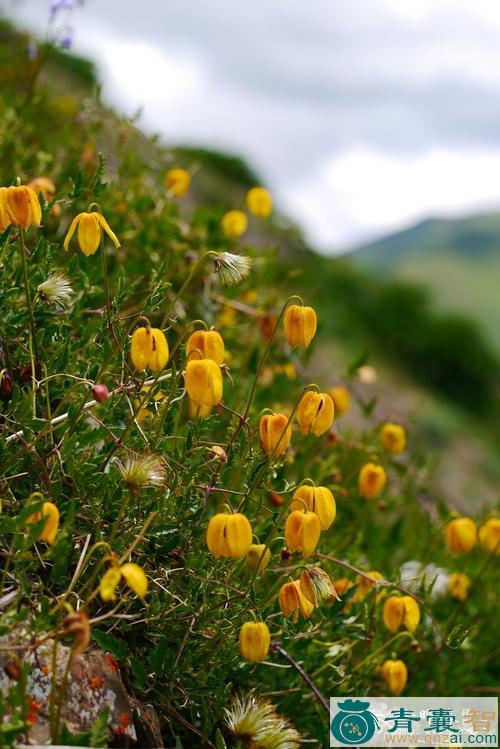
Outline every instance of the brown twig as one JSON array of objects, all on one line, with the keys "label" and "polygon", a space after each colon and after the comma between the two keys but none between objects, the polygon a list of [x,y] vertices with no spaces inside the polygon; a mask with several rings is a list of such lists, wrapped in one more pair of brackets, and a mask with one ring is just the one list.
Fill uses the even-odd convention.
[{"label": "brown twig", "polygon": [[324,709],[329,714],[330,710],[329,703],[315,685],[311,678],[300,665],[282,646],[280,642],[275,641],[271,643],[271,649],[279,654],[286,659],[291,666],[296,670],[311,690]]}]

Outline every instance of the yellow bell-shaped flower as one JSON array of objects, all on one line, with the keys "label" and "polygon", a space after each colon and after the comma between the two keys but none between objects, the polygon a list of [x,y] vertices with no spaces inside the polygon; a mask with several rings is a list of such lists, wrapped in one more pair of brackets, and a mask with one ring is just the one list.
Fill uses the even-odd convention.
[{"label": "yellow bell-shaped flower", "polygon": [[285,336],[290,346],[294,347],[298,345],[304,348],[308,347],[316,332],[317,324],[317,318],[315,310],[311,307],[295,305],[290,305],[285,312],[284,323]]},{"label": "yellow bell-shaped flower", "polygon": [[359,474],[358,481],[359,492],[364,498],[369,499],[375,498],[380,494],[386,483],[387,477],[385,470],[382,466],[370,462],[362,466]]},{"label": "yellow bell-shaped flower", "polygon": [[471,584],[471,580],[465,573],[456,572],[449,575],[448,585],[448,589],[451,596],[464,603],[468,596],[468,591]]},{"label": "yellow bell-shaped flower", "polygon": [[479,529],[479,540],[483,548],[490,553],[500,554],[500,518],[489,518]]},{"label": "yellow bell-shaped flower", "polygon": [[257,186],[250,189],[247,194],[246,199],[246,203],[249,210],[252,214],[258,218],[267,218],[270,214],[272,210],[273,202],[271,195],[265,188]]},{"label": "yellow bell-shaped flower", "polygon": [[197,330],[188,339],[186,347],[186,355],[189,360],[210,359],[214,361],[219,365],[223,364],[225,353],[224,341],[219,333],[215,331],[211,331]]},{"label": "yellow bell-shaped flower", "polygon": [[246,660],[258,662],[265,660],[269,651],[270,643],[270,634],[268,626],[263,622],[255,622],[252,621],[244,623],[240,630],[239,641],[240,651],[242,655]]},{"label": "yellow bell-shaped flower", "polygon": [[312,433],[319,436],[326,432],[332,425],[334,417],[334,405],[330,396],[326,393],[319,393],[312,391],[307,391],[302,397],[297,410],[297,418],[301,431],[306,435]]},{"label": "yellow bell-shaped flower", "polygon": [[7,203],[7,192],[8,188],[4,187],[0,187],[0,233],[2,233],[7,229],[11,222],[8,210]]},{"label": "yellow bell-shaped flower", "polygon": [[291,439],[292,430],[287,416],[281,413],[265,414],[261,419],[259,427],[260,440],[261,446],[266,455],[276,457],[283,455],[286,451]]},{"label": "yellow bell-shaped flower", "polygon": [[346,388],[342,386],[331,388],[328,393],[332,399],[334,404],[335,414],[340,415],[346,412],[350,409],[351,405],[351,397],[349,392]]},{"label": "yellow bell-shaped flower", "polygon": [[477,541],[477,527],[475,523],[471,518],[466,517],[462,517],[453,520],[448,523],[445,529],[445,536],[446,544],[450,552],[457,553],[468,553],[473,549]]},{"label": "yellow bell-shaped flower", "polygon": [[393,660],[389,659],[384,662],[381,667],[381,674],[389,689],[394,696],[399,696],[402,692],[407,682],[408,676],[408,671],[404,662],[400,660]]},{"label": "yellow bell-shaped flower", "polygon": [[285,523],[284,534],[290,551],[301,551],[304,557],[308,557],[315,549],[319,540],[321,527],[318,516],[312,512],[307,512],[303,510],[295,510],[290,513]]},{"label": "yellow bell-shaped flower", "polygon": [[99,212],[95,211],[90,213],[84,212],[77,215],[73,220],[70,226],[63,245],[65,252],[69,247],[69,243],[77,227],[78,229],[78,242],[81,250],[87,256],[94,254],[98,248],[100,243],[103,229],[112,241],[116,248],[120,248],[120,242],[112,230],[104,217]]},{"label": "yellow bell-shaped flower", "polygon": [[51,502],[44,502],[41,511],[35,513],[27,519],[28,524],[39,521],[45,518],[45,523],[38,536],[38,540],[53,544],[55,540],[58,531],[60,518],[59,510],[55,504]]},{"label": "yellow bell-shaped flower", "polygon": [[299,579],[282,584],[279,593],[279,602],[282,613],[287,617],[293,613],[295,622],[298,618],[299,613],[306,618],[310,617],[314,609],[313,605],[302,593]]},{"label": "yellow bell-shaped flower", "polygon": [[271,556],[269,547],[265,544],[252,544],[247,554],[246,561],[248,568],[254,571],[259,575],[263,574],[269,563]]},{"label": "yellow bell-shaped flower", "polygon": [[182,198],[187,192],[191,183],[191,178],[189,172],[181,168],[174,168],[167,171],[165,178],[165,183],[169,194],[176,198]]},{"label": "yellow bell-shaped flower", "polygon": [[161,371],[166,366],[169,356],[169,350],[168,343],[164,334],[160,329],[140,326],[132,334],[130,355],[133,366],[137,371],[142,371],[148,368],[155,372]]},{"label": "yellow bell-shaped flower", "polygon": [[106,602],[109,601],[115,601],[117,598],[116,589],[121,579],[121,574],[119,566],[111,566],[104,574],[99,585],[99,592],[102,600]]},{"label": "yellow bell-shaped flower", "polygon": [[230,210],[223,215],[221,221],[221,227],[225,236],[231,239],[238,238],[244,234],[248,225],[248,220],[246,214],[239,210]]},{"label": "yellow bell-shaped flower", "polygon": [[412,632],[416,629],[420,620],[420,610],[417,602],[412,596],[393,596],[388,597],[384,603],[383,612],[383,621],[388,630],[393,633],[397,632],[402,625],[409,631]]},{"label": "yellow bell-shaped flower", "polygon": [[237,559],[241,558],[247,555],[252,543],[252,531],[250,523],[246,517],[240,513],[228,514],[230,513],[218,513],[210,519],[207,530],[206,539],[209,550],[215,558],[226,557]]},{"label": "yellow bell-shaped flower", "polygon": [[300,576],[300,588],[302,593],[310,603],[316,606],[323,600],[330,600],[337,597],[337,593],[329,575],[323,569],[316,567],[312,567],[303,571]]},{"label": "yellow bell-shaped flower", "polygon": [[129,588],[140,598],[144,598],[147,592],[148,586],[148,582],[146,574],[140,566],[134,563],[125,563],[120,568],[121,574]]},{"label": "yellow bell-shaped flower", "polygon": [[12,225],[21,227],[26,229],[33,225],[38,226],[41,221],[41,209],[37,194],[31,187],[24,185],[7,187],[4,196],[8,216]]},{"label": "yellow bell-shaped flower", "polygon": [[185,379],[185,384],[188,395],[192,402],[197,406],[201,408],[210,408],[218,404],[222,398],[223,392],[223,382],[220,367],[211,359],[190,360],[186,366]]},{"label": "yellow bell-shaped flower", "polygon": [[393,423],[387,423],[383,425],[380,435],[381,444],[386,451],[395,455],[401,454],[406,449],[406,434],[405,430],[401,425]]},{"label": "yellow bell-shaped flower", "polygon": [[336,505],[334,497],[332,493],[328,488],[311,486],[304,484],[295,491],[291,505],[291,510],[298,510],[303,509],[305,504],[306,509],[316,514],[319,518],[321,530],[327,530],[335,519],[336,513]]}]

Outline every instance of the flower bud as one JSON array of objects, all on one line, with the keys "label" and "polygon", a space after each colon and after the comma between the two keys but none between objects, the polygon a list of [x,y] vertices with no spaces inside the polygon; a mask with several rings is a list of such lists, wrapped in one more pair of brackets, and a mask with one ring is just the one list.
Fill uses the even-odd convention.
[{"label": "flower bud", "polygon": [[27,523],[29,524],[40,521],[44,518],[46,519],[44,524],[38,536],[38,540],[53,544],[55,540],[59,526],[60,515],[58,509],[54,503],[50,502],[44,502],[41,510],[28,517]]},{"label": "flower bud", "polygon": [[316,514],[319,518],[321,531],[329,528],[335,519],[336,513],[336,504],[332,492],[325,487],[317,487],[304,484],[295,491],[291,505],[291,510],[297,510],[304,509],[304,504],[307,510]]},{"label": "flower bud", "polygon": [[366,464],[361,468],[358,479],[358,484],[360,495],[367,499],[375,498],[379,495],[386,483],[387,478],[386,473],[383,467],[370,462]]},{"label": "flower bud", "polygon": [[238,559],[246,556],[252,544],[252,531],[250,523],[246,517],[240,513],[228,514],[230,513],[218,513],[210,519],[207,530],[206,539],[209,550],[216,559],[222,557],[229,557],[234,559]]},{"label": "flower bud", "polygon": [[215,363],[212,359],[202,359],[198,360],[192,360],[187,363],[185,375],[185,384],[188,395],[192,402],[197,406],[201,408],[210,408],[218,404],[222,398],[223,392],[223,384],[221,371],[219,365]]},{"label": "flower bud", "polygon": [[180,168],[169,169],[165,175],[165,183],[169,194],[174,197],[179,199],[183,197],[189,189],[191,182],[190,174],[184,169]]},{"label": "flower bud", "polygon": [[386,451],[394,455],[402,454],[406,447],[406,434],[405,430],[401,425],[393,423],[387,423],[383,425],[380,435],[380,440],[383,447]]},{"label": "flower bud", "polygon": [[304,348],[308,347],[316,332],[317,322],[316,311],[311,307],[295,305],[290,305],[285,312],[284,323],[285,337],[291,347],[293,348],[298,345]]},{"label": "flower bud", "polygon": [[13,392],[13,383],[11,378],[9,374],[5,369],[0,374],[0,399],[5,403],[11,400]]},{"label": "flower bud", "polygon": [[251,622],[244,623],[240,630],[239,641],[240,651],[242,655],[246,660],[258,662],[264,660],[269,652],[270,642],[270,634],[268,626],[263,622]]},{"label": "flower bud", "polygon": [[294,620],[297,621],[299,613],[306,618],[310,617],[314,609],[313,604],[302,594],[299,580],[284,583],[281,587],[279,593],[279,602],[282,613],[287,617],[294,612]]},{"label": "flower bud", "polygon": [[134,563],[126,563],[120,567],[120,572],[129,588],[140,598],[144,598],[147,592],[148,586],[148,582],[146,574],[140,566]]},{"label": "flower bud", "polygon": [[346,412],[350,409],[351,405],[351,397],[349,392],[346,387],[341,386],[337,386],[329,390],[328,393],[333,401],[336,415],[340,415]]},{"label": "flower bud", "polygon": [[335,588],[328,574],[323,569],[316,567],[312,567],[303,571],[300,576],[300,588],[302,593],[310,603],[316,607],[321,600],[330,600],[333,598],[338,598]]},{"label": "flower bud", "polygon": [[285,501],[284,497],[281,495],[273,491],[269,491],[268,494],[268,500],[271,505],[278,507],[283,505]]},{"label": "flower bud", "polygon": [[259,329],[261,334],[264,339],[268,341],[271,339],[276,323],[276,319],[274,315],[268,313],[259,317],[258,322]]},{"label": "flower bud", "polygon": [[121,579],[121,573],[118,566],[111,566],[104,574],[99,585],[99,592],[103,601],[115,601],[117,597],[116,594],[116,588]]},{"label": "flower bud", "polygon": [[448,589],[451,596],[464,603],[468,596],[468,592],[471,582],[469,578],[466,574],[458,572],[450,574],[448,582]]},{"label": "flower bud", "polygon": [[197,330],[188,339],[186,347],[186,352],[188,360],[211,359],[219,365],[223,364],[225,352],[223,339],[219,333],[215,331],[211,331]]},{"label": "flower bud", "polygon": [[490,553],[500,554],[500,518],[490,518],[479,528],[479,540],[483,548]]},{"label": "flower bud", "polygon": [[269,547],[265,544],[252,544],[247,554],[246,561],[248,568],[254,571],[259,575],[263,574],[269,563],[271,557]]},{"label": "flower bud", "polygon": [[396,633],[403,624],[408,631],[413,632],[416,628],[420,620],[420,610],[417,602],[412,596],[397,596],[393,595],[388,597],[384,604],[383,611],[383,621],[388,630],[392,633]]},{"label": "flower bud", "polygon": [[320,523],[318,517],[315,513],[302,510],[296,510],[291,512],[286,521],[285,525],[284,534],[290,551],[301,551],[304,557],[308,557],[315,549],[319,540],[320,532]]},{"label": "flower bud", "polygon": [[319,436],[326,432],[332,425],[334,417],[334,407],[333,402],[329,395],[325,393],[319,393],[312,391],[307,391],[302,397],[297,410],[297,420],[303,434],[307,435],[311,433]]},{"label": "flower bud", "polygon": [[402,692],[406,684],[408,677],[408,673],[407,668],[404,662],[400,660],[392,660],[388,659],[383,663],[380,670],[383,678],[394,696],[399,696]]},{"label": "flower bud", "polygon": [[169,356],[169,349],[167,341],[162,331],[156,328],[150,328],[141,326],[135,329],[132,335],[130,354],[134,368],[139,371],[143,371],[148,368],[155,372],[161,371],[166,366]]},{"label": "flower bud", "polygon": [[33,225],[38,226],[41,221],[41,209],[37,194],[31,187],[25,186],[12,186],[7,188],[5,196],[7,212],[11,223],[15,226],[19,226],[26,229]]},{"label": "flower bud", "polygon": [[236,210],[232,210],[227,212],[222,216],[221,225],[222,230],[225,236],[231,239],[237,238],[244,234],[248,225],[248,220],[246,215],[242,211]]},{"label": "flower bud", "polygon": [[450,552],[457,553],[469,553],[474,547],[477,540],[477,527],[474,521],[467,517],[463,517],[452,520],[448,523],[445,530],[445,536],[446,544]]},{"label": "flower bud", "polygon": [[266,455],[273,457],[279,456],[285,453],[291,439],[292,432],[288,417],[283,413],[265,414],[261,419],[259,429],[261,446]]},{"label": "flower bud", "polygon": [[106,385],[102,384],[96,383],[93,387],[92,391],[94,398],[98,403],[102,403],[108,399],[109,395],[109,391]]},{"label": "flower bud", "polygon": [[212,458],[219,458],[222,464],[227,462],[228,458],[226,451],[219,445],[214,445],[209,448],[209,456]]},{"label": "flower bud", "polygon": [[247,207],[250,212],[258,218],[267,218],[270,214],[272,210],[272,206],[273,202],[270,194],[264,187],[253,187],[248,192],[246,198]]},{"label": "flower bud", "polygon": [[91,630],[88,615],[82,610],[67,615],[62,622],[63,636],[72,637],[74,642],[72,651],[76,654],[82,654],[89,646],[91,637]]}]

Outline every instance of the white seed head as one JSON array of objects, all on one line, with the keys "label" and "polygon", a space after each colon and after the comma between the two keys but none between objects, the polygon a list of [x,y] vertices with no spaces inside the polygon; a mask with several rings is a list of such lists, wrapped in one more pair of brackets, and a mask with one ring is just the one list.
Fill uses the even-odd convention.
[{"label": "white seed head", "polygon": [[230,708],[225,710],[226,715],[225,722],[232,734],[249,742],[251,746],[261,749],[299,749],[300,735],[291,725],[288,720],[277,714],[273,704],[250,693],[251,694],[233,697]]},{"label": "white seed head", "polygon": [[161,487],[165,481],[165,465],[163,461],[159,456],[152,454],[138,454],[129,452],[123,460],[117,460],[116,465],[123,479],[128,485],[136,488],[155,487]]},{"label": "white seed head", "polygon": [[71,299],[73,292],[69,279],[62,273],[58,271],[49,276],[45,281],[38,285],[37,290],[40,297],[47,302],[63,309],[67,307]]},{"label": "white seed head", "polygon": [[220,252],[215,259],[215,268],[221,279],[222,283],[226,286],[232,286],[237,284],[247,277],[251,271],[252,262],[250,258],[226,252]]}]

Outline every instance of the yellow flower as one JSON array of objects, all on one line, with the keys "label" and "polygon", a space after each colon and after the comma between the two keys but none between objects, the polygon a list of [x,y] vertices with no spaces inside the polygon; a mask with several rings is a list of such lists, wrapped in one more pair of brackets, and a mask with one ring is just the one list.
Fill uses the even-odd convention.
[{"label": "yellow flower", "polygon": [[249,569],[256,571],[259,575],[263,574],[269,563],[271,557],[269,547],[265,544],[252,544],[247,554],[246,562]]},{"label": "yellow flower", "polygon": [[487,552],[492,553],[500,554],[500,518],[490,518],[479,528],[479,540],[482,546]]},{"label": "yellow flower", "polygon": [[347,578],[340,578],[333,581],[332,583],[338,596],[343,596],[349,589],[353,587],[354,583]]},{"label": "yellow flower", "polygon": [[285,523],[284,534],[290,551],[301,551],[304,557],[308,557],[315,549],[319,540],[321,527],[318,516],[312,512],[307,512],[303,510],[295,510],[290,513]]},{"label": "yellow flower", "polygon": [[376,498],[385,486],[387,478],[385,470],[382,466],[370,462],[362,466],[359,474],[358,481],[360,495],[368,499]]},{"label": "yellow flower", "polygon": [[109,235],[116,248],[120,247],[120,242],[109,226],[105,218],[99,212],[95,211],[90,213],[84,212],[77,215],[73,220],[70,226],[63,245],[65,252],[69,247],[69,243],[77,227],[78,227],[78,242],[81,250],[87,256],[94,254],[98,248],[101,240],[102,232],[102,228]]},{"label": "yellow flower", "polygon": [[0,187],[0,233],[3,233],[11,223],[7,205],[7,187]]},{"label": "yellow flower", "polygon": [[307,435],[311,433],[319,436],[326,432],[332,425],[334,417],[334,405],[330,396],[325,393],[319,393],[312,391],[307,391],[302,397],[297,410],[297,420],[303,434]]},{"label": "yellow flower", "polygon": [[287,416],[281,413],[265,414],[261,419],[259,429],[261,446],[266,455],[276,457],[285,453],[291,439],[292,430]]},{"label": "yellow flower", "polygon": [[263,622],[255,622],[251,621],[243,624],[240,630],[239,641],[241,655],[247,660],[259,662],[264,660],[268,654],[270,643],[270,633],[267,625]]},{"label": "yellow flower", "polygon": [[236,210],[232,210],[227,212],[222,216],[221,225],[222,230],[225,236],[231,239],[237,238],[244,234],[247,228],[248,220],[246,216],[242,211]]},{"label": "yellow flower", "polygon": [[408,676],[407,668],[404,662],[400,660],[386,660],[382,665],[381,669],[381,674],[393,695],[399,696],[403,690],[406,684]]},{"label": "yellow flower", "polygon": [[32,225],[38,226],[41,221],[41,209],[37,194],[30,186],[11,186],[6,189],[5,198],[7,211],[11,224],[27,229]]},{"label": "yellow flower", "polygon": [[195,359],[210,359],[221,365],[224,361],[225,350],[224,346],[224,342],[220,334],[215,331],[210,331],[198,330],[191,335],[187,341],[186,350],[187,358],[191,360]]},{"label": "yellow flower", "polygon": [[312,567],[303,571],[300,576],[300,588],[302,593],[310,603],[316,607],[321,600],[330,600],[338,597],[334,586],[328,574],[320,568],[316,567]]},{"label": "yellow flower", "polygon": [[188,397],[188,413],[189,419],[194,421],[199,418],[206,418],[210,416],[212,410],[212,406],[197,405]]},{"label": "yellow flower", "polygon": [[56,188],[53,181],[49,178],[41,176],[32,180],[27,186],[34,190],[37,195],[41,193],[45,199],[45,200],[49,201],[53,198],[56,191]]},{"label": "yellow flower", "polygon": [[413,632],[416,628],[420,620],[420,610],[417,602],[412,596],[398,596],[392,595],[387,598],[384,604],[383,611],[383,620],[386,627],[391,633],[395,633],[403,625],[408,631]]},{"label": "yellow flower", "polygon": [[44,525],[38,536],[38,540],[53,544],[55,540],[59,526],[60,515],[58,509],[54,503],[50,502],[44,502],[41,511],[35,513],[27,519],[28,524],[39,521],[46,517]]},{"label": "yellow flower", "polygon": [[467,517],[463,517],[452,520],[448,523],[445,529],[445,536],[446,544],[450,552],[459,553],[469,553],[474,547],[477,540],[477,527],[474,521]]},{"label": "yellow flower", "polygon": [[126,583],[139,598],[144,598],[147,592],[148,586],[148,581],[146,575],[140,566],[134,563],[126,563],[120,567],[120,571]]},{"label": "yellow flower", "polygon": [[135,329],[132,335],[130,352],[132,363],[135,369],[142,371],[148,368],[155,372],[160,371],[166,366],[169,356],[169,350],[168,343],[163,333],[160,329],[141,326]]},{"label": "yellow flower", "polygon": [[302,593],[299,580],[284,583],[281,587],[279,593],[279,602],[282,613],[287,617],[294,612],[294,620],[297,621],[299,613],[306,618],[310,617],[314,609],[313,605]]},{"label": "yellow flower", "polygon": [[304,504],[308,510],[316,514],[319,518],[321,530],[327,530],[335,519],[336,513],[336,504],[332,492],[325,487],[317,487],[306,485],[302,485],[294,492],[291,510],[299,510],[304,508]]},{"label": "yellow flower", "polygon": [[230,513],[220,513],[215,515],[210,519],[207,530],[206,539],[209,550],[215,558],[226,557],[230,557],[236,559],[246,556],[252,544],[252,531],[250,523],[246,517],[240,513],[228,514]]},{"label": "yellow flower", "polygon": [[197,406],[206,408],[210,408],[218,404],[222,398],[223,392],[223,384],[221,371],[219,365],[211,359],[190,360],[186,366],[185,379],[185,384],[188,395],[192,402]]},{"label": "yellow flower", "polygon": [[121,573],[118,566],[112,566],[106,571],[101,579],[99,586],[99,592],[103,601],[115,601],[117,597],[116,594],[116,588],[120,581],[121,577]]},{"label": "yellow flower", "polygon": [[469,577],[463,573],[457,572],[451,574],[448,581],[448,589],[451,596],[464,603],[468,596],[468,590],[471,584]]},{"label": "yellow flower", "polygon": [[266,218],[271,214],[273,203],[272,198],[269,192],[264,187],[253,187],[248,192],[246,198],[247,207],[252,214],[259,218]]},{"label": "yellow flower", "polygon": [[406,434],[405,430],[401,425],[393,423],[387,423],[383,425],[380,435],[381,444],[386,451],[395,455],[401,454],[406,449]]},{"label": "yellow flower", "polygon": [[170,195],[177,198],[181,198],[185,195],[189,188],[191,183],[191,178],[189,173],[184,169],[178,168],[168,170],[165,176],[165,184]]},{"label": "yellow flower", "polygon": [[285,312],[284,323],[285,336],[290,346],[294,347],[299,344],[304,348],[308,347],[316,332],[317,322],[317,318],[315,310],[311,307],[295,305],[290,305]]},{"label": "yellow flower", "polygon": [[349,392],[346,388],[342,386],[331,388],[328,392],[334,403],[335,413],[339,415],[343,414],[350,409],[351,405],[351,397]]},{"label": "yellow flower", "polygon": [[372,590],[377,587],[375,581],[384,580],[383,575],[375,570],[367,571],[366,575],[372,580],[368,580],[366,577],[359,575],[356,576],[356,581],[357,589],[352,599],[353,602],[357,603],[363,600],[368,594]]}]

